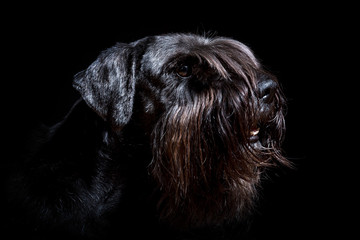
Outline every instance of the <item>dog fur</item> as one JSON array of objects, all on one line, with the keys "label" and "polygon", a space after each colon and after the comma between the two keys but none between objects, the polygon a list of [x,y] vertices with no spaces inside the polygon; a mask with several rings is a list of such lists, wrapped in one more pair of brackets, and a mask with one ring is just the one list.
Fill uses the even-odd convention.
[{"label": "dog fur", "polygon": [[[73,85],[81,96],[64,120],[44,131],[39,144],[31,145],[31,151],[16,169],[9,181],[9,197],[12,219],[29,236],[40,238],[105,238],[127,236],[145,236],[169,239],[229,239],[236,236],[227,231],[245,223],[256,203],[258,188],[267,170],[277,166],[290,164],[280,153],[285,130],[284,113],[286,102],[278,82],[275,77],[264,69],[248,47],[233,39],[222,37],[208,37],[191,34],[167,34],[147,37],[128,44],[120,43],[102,52],[88,68],[75,76]],[[215,229],[223,229],[215,234]]]}]

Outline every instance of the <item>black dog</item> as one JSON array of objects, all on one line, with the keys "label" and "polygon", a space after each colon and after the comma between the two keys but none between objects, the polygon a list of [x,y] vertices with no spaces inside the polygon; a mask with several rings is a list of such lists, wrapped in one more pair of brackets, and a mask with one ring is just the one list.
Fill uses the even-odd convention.
[{"label": "black dog", "polygon": [[73,84],[81,96],[65,119],[48,130],[41,144],[34,145],[28,157],[12,176],[9,185],[9,201],[13,207],[11,211],[17,229],[30,237],[50,239],[67,237],[102,238],[113,236],[117,239],[125,238],[150,237],[169,239],[192,238],[230,238],[230,232],[245,220],[253,208],[262,174],[270,167],[290,164],[281,154],[280,146],[284,135],[284,115],[285,101],[276,78],[263,69],[249,48],[240,42],[228,38],[218,37],[209,38],[190,34],[170,34],[145,38],[129,44],[118,44],[106,50],[85,70],[76,75]]}]

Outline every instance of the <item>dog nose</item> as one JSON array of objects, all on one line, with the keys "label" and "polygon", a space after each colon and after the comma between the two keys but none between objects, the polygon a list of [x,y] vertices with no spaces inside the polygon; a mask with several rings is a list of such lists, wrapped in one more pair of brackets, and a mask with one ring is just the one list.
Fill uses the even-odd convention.
[{"label": "dog nose", "polygon": [[275,94],[277,86],[277,83],[273,80],[269,78],[260,78],[258,85],[258,96],[262,101],[267,103],[272,101],[273,98]]}]

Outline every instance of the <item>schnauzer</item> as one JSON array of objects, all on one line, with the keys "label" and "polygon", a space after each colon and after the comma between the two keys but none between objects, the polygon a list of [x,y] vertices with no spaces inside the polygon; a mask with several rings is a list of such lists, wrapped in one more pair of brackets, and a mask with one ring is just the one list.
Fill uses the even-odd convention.
[{"label": "schnauzer", "polygon": [[[167,34],[142,38],[129,44],[119,43],[103,52],[87,69],[75,75],[73,85],[81,97],[62,121],[47,130],[39,144],[32,145],[32,151],[10,180],[9,201],[15,207],[11,211],[12,218],[19,219],[16,226],[29,237],[69,237],[100,238],[114,236],[148,236],[167,239],[190,238],[195,236],[211,238],[214,231],[222,226],[234,226],[248,217],[256,204],[258,186],[268,168],[291,164],[282,156],[281,149],[285,128],[284,119],[285,99],[276,78],[264,69],[247,46],[233,39],[222,37],[208,37],[191,34]],[[225,229],[232,227],[222,228],[221,237],[228,236]],[[208,229],[204,236],[199,229]]]}]

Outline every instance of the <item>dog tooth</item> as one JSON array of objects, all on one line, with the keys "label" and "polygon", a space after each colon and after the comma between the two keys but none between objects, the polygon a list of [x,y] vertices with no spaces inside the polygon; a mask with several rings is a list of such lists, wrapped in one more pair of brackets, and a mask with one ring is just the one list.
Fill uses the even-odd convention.
[{"label": "dog tooth", "polygon": [[258,127],[257,129],[250,131],[250,135],[253,136],[255,136],[259,133],[260,129]]}]

